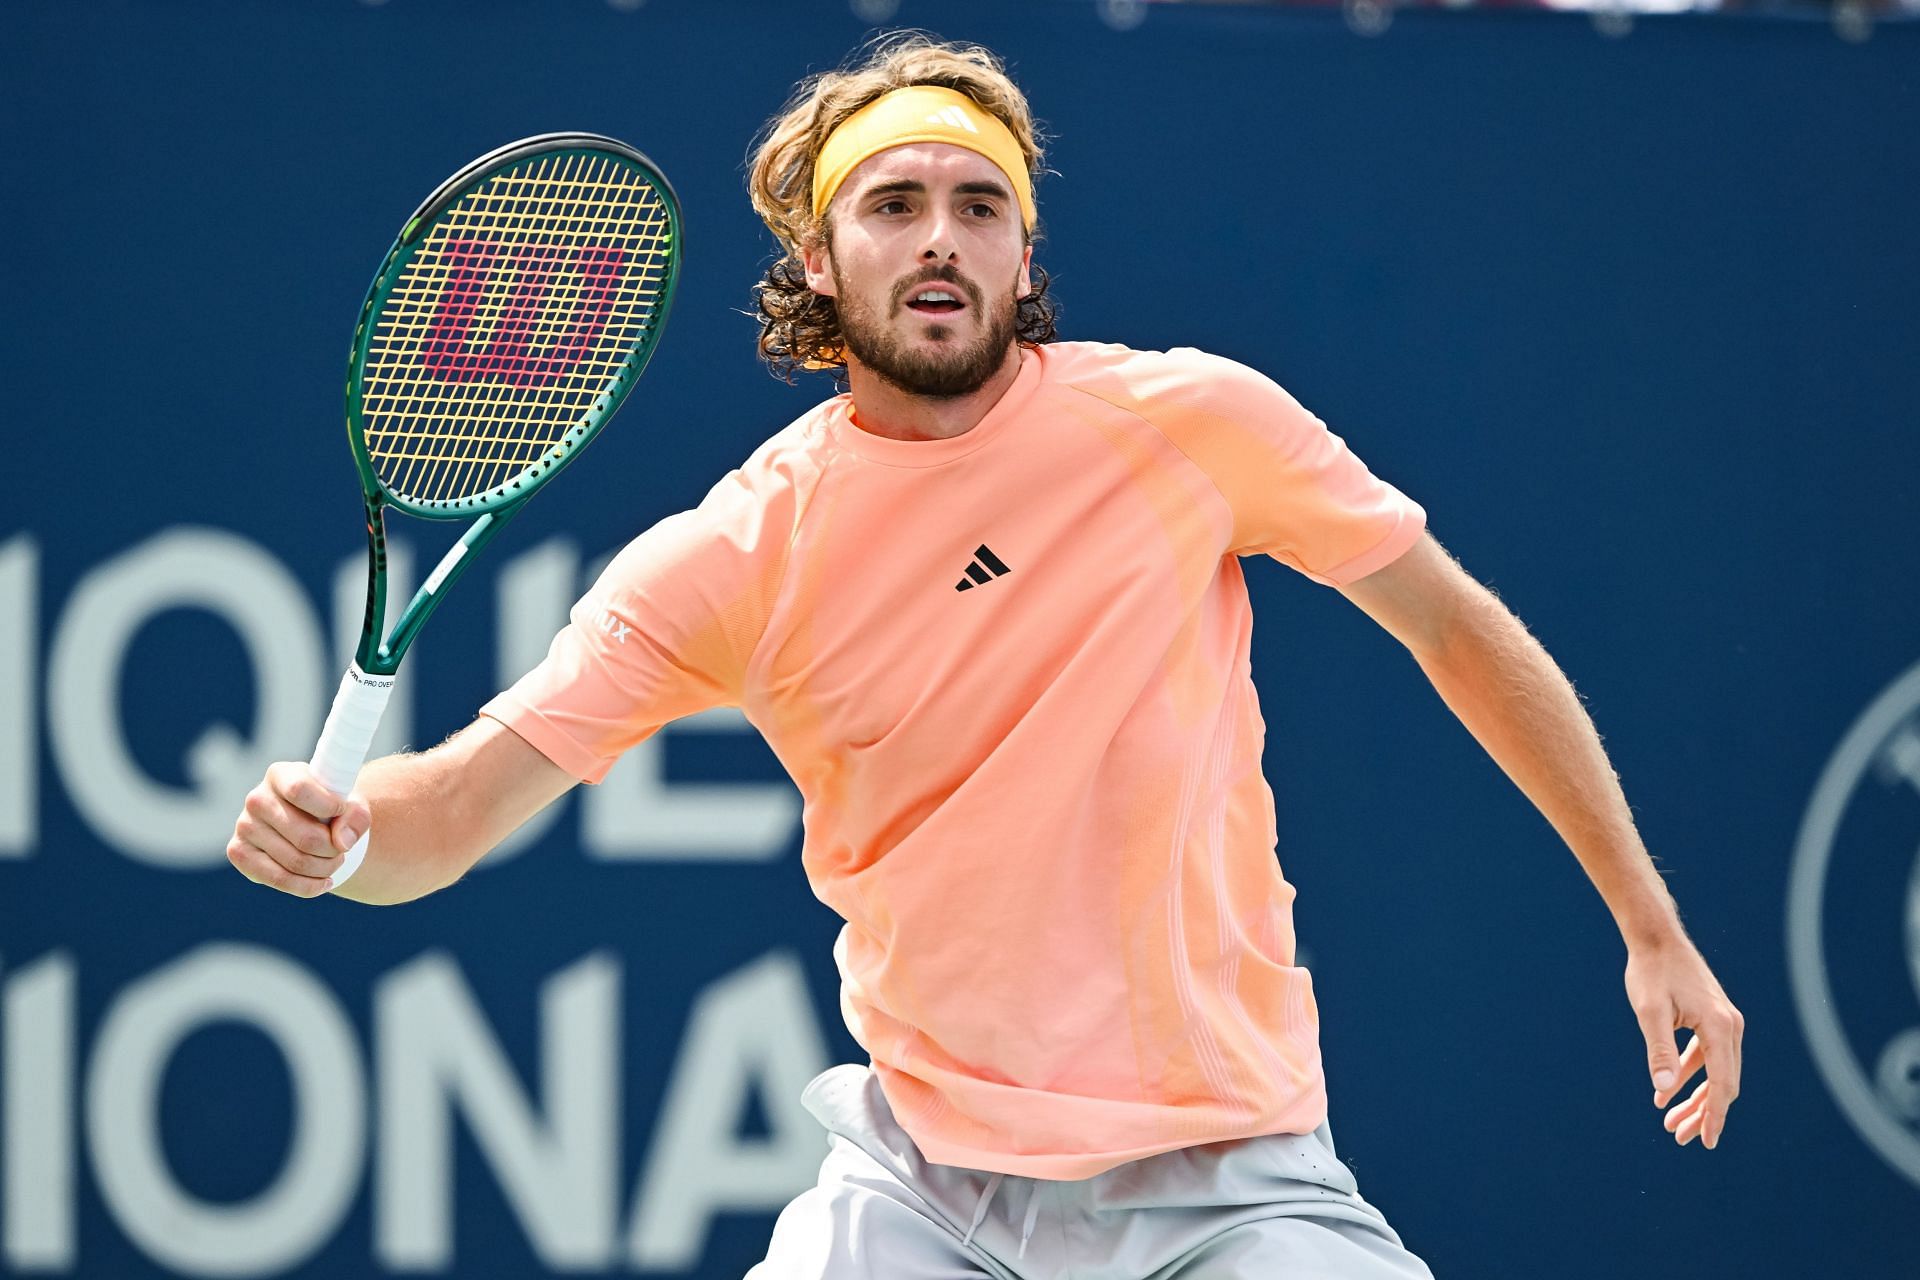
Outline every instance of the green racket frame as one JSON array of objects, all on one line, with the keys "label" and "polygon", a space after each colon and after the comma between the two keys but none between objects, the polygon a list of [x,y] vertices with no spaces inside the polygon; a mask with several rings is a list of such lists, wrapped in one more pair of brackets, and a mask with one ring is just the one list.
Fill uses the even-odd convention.
[{"label": "green racket frame", "polygon": [[[352,344],[346,388],[347,429],[363,493],[369,556],[368,590],[361,638],[309,762],[314,777],[337,795],[349,794],[377,729],[402,659],[424,623],[474,558],[542,486],[579,453],[621,406],[658,345],[677,289],[682,225],[678,197],[657,167],[641,153],[613,139],[585,133],[547,134],[512,143],[477,159],[450,178],[414,212],[375,275],[362,308]],[[441,216],[496,175],[533,159],[590,158],[613,160],[638,176],[657,194],[666,216],[664,272],[645,325],[628,354],[558,440],[493,489],[474,495],[431,500],[412,499],[395,492],[382,478],[367,445],[367,408],[364,390],[368,358],[385,306]],[[380,637],[387,609],[387,549],[384,514],[389,507],[408,515],[436,521],[475,519],[411,598],[389,636]],[[359,868],[369,838],[363,833],[330,879],[336,890]]]},{"label": "green racket frame", "polygon": [[[647,156],[616,140],[585,132],[541,135],[512,143],[473,161],[427,198],[410,218],[373,279],[359,317],[350,354],[346,391],[348,434],[364,497],[369,550],[369,584],[361,639],[354,662],[369,675],[392,676],[423,624],[475,555],[496,536],[536,491],[584,448],[621,406],[652,356],[665,326],[678,284],[679,252],[671,253],[654,316],[633,355],[602,390],[590,411],[539,459],[512,480],[480,495],[444,502],[416,502],[395,494],[381,481],[364,440],[362,390],[364,371],[376,320],[438,216],[470,192],[533,155],[571,156],[612,155],[640,171],[663,199],[671,242],[678,247],[682,233],[680,205],[671,185]],[[385,641],[380,634],[385,619],[387,558],[383,511],[388,507],[422,519],[445,521],[480,515],[415,593]]]}]

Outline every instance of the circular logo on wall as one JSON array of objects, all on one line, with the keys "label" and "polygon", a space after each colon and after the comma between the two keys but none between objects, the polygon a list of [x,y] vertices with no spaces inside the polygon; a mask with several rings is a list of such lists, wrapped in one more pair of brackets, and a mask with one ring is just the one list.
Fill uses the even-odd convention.
[{"label": "circular logo on wall", "polygon": [[1915,666],[1875,699],[1847,732],[1819,779],[1801,827],[1789,883],[1787,947],[1794,1000],[1814,1061],[1838,1104],[1863,1139],[1891,1165],[1920,1187],[1920,666]]}]

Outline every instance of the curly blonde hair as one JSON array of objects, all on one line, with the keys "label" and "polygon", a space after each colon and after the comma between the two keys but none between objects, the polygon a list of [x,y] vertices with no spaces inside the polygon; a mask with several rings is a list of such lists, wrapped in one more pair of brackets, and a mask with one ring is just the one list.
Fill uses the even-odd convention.
[{"label": "curly blonde hair", "polygon": [[[812,210],[813,170],[820,149],[838,125],[874,99],[903,86],[934,85],[962,92],[1008,127],[1025,156],[1030,178],[1037,181],[1043,171],[1044,148],[1024,95],[1008,76],[1000,59],[982,46],[939,41],[921,32],[891,32],[865,45],[863,61],[804,79],[781,112],[768,122],[755,141],[747,184],[753,207],[776,237],[783,252],[754,287],[760,327],[758,349],[774,375],[790,383],[799,368],[845,368],[843,344],[834,300],[814,293],[806,283],[802,253],[828,238],[827,221]],[[1015,330],[1021,344],[1053,341],[1055,308],[1044,269],[1034,266],[1032,291],[1018,302]],[[1030,244],[1038,228],[1026,232]]]}]

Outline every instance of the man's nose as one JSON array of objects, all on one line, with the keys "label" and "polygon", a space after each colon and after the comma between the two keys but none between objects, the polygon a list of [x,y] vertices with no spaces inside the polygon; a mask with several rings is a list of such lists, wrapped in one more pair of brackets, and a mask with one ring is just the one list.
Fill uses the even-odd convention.
[{"label": "man's nose", "polygon": [[957,239],[951,213],[933,211],[926,220],[925,238],[921,255],[924,261],[952,261],[957,254]]}]

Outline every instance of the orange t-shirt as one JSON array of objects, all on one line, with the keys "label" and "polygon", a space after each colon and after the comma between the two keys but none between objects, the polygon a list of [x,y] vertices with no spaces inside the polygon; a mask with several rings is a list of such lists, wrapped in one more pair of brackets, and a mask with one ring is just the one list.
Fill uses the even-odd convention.
[{"label": "orange t-shirt", "polygon": [[1161,354],[1086,342],[1023,348],[1017,381],[974,429],[953,439],[905,442],[858,427],[847,395],[827,401],[766,442],[695,509],[667,518],[631,542],[577,607],[543,663],[483,709],[586,782],[667,721],[720,704],[741,707],[790,772],[804,797],[804,866],[814,892],[846,920],[836,945],[844,1015],[902,1125],[930,1161],[1025,1176],[1076,1180],[1171,1148],[1318,1126],[1326,1104],[1310,975],[1293,964],[1292,890],[1276,864],[1273,798],[1260,770],[1264,728],[1249,667],[1251,612],[1237,556],[1263,552],[1326,584],[1346,585],[1393,561],[1422,535],[1424,511],[1378,478],[1279,386],[1244,366],[1187,348]]}]

